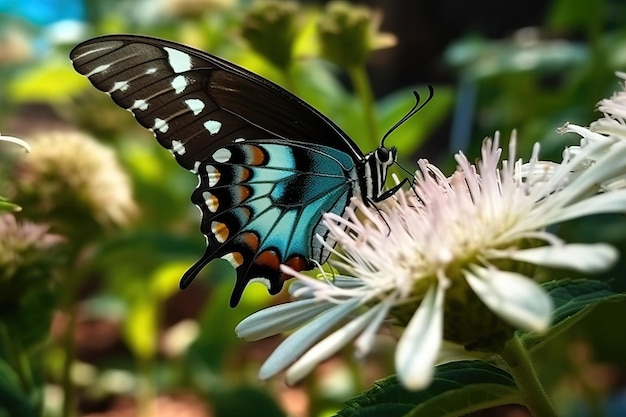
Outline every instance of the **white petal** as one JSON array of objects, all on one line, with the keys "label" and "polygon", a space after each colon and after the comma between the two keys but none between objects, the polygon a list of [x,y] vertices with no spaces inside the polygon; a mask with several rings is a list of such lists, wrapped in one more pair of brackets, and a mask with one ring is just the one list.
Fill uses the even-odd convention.
[{"label": "white petal", "polygon": [[313,299],[307,299],[273,306],[259,311],[247,317],[238,324],[235,330],[238,337],[247,340],[252,341],[261,339],[293,329],[308,321],[323,311],[336,306],[333,304]]},{"label": "white petal", "polygon": [[402,335],[397,347],[395,355],[395,364],[399,379],[408,389],[417,390],[425,387],[430,383],[434,370],[434,365],[441,345],[443,332],[443,309],[444,291],[441,284],[430,288]]},{"label": "white petal", "polygon": [[297,382],[305,376],[317,365],[334,354],[360,333],[370,322],[373,316],[382,308],[380,304],[368,310],[363,314],[331,334],[318,343],[301,356],[288,370],[286,374],[286,378],[287,384],[291,385]]},{"label": "white petal", "polygon": [[379,305],[380,307],[376,315],[372,319],[361,335],[355,340],[356,356],[360,358],[366,355],[373,344],[373,340],[378,332],[383,321],[387,316],[387,314],[393,303],[388,299],[384,299]]},{"label": "white petal", "polygon": [[612,190],[614,191],[596,195],[562,208],[556,216],[551,216],[550,223],[556,223],[576,218],[594,214],[605,213],[619,213],[626,212],[626,190]]},{"label": "white petal", "polygon": [[596,244],[567,244],[560,246],[546,246],[509,252],[503,251],[489,258],[505,258],[534,264],[549,267],[570,269],[583,272],[595,273],[605,271],[617,261],[619,254],[615,248],[607,244],[601,243]]},{"label": "white petal", "polygon": [[29,144],[23,140],[15,137],[9,136],[4,136],[0,134],[0,140],[13,143],[23,147],[27,152],[30,152],[31,148]]},{"label": "white petal", "polygon": [[316,343],[324,334],[341,321],[356,308],[360,305],[360,299],[352,299],[344,303],[336,305],[330,308],[292,334],[283,342],[279,345],[261,367],[259,374],[259,379],[267,379],[284,369],[293,362],[312,345]]},{"label": "white petal", "polygon": [[[568,188],[568,190],[582,194],[602,183],[607,180],[609,180],[623,172],[626,167],[626,146],[619,143],[613,145],[610,151],[605,154],[594,164],[587,169],[579,176],[574,179]],[[605,144],[599,144],[593,143],[582,151],[594,150],[605,146]]]},{"label": "white petal", "polygon": [[503,271],[495,269],[490,269],[474,266],[471,272],[465,270],[465,277],[468,283],[480,299],[496,314],[511,324],[525,329],[539,332],[544,331],[550,326],[553,304],[549,295],[533,280],[523,275],[508,271]]}]

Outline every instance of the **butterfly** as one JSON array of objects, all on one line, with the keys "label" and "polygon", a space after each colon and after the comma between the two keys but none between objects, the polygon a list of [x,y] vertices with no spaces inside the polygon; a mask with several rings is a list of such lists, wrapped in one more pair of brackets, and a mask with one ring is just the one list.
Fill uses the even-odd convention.
[{"label": "butterfly", "polygon": [[397,159],[397,149],[381,146],[365,155],[350,137],[328,118],[296,96],[270,81],[227,61],[199,50],[166,40],[136,35],[109,35],[90,39],[76,46],[70,54],[75,70],[88,78],[96,88],[108,94],[117,105],[132,112],[139,123],[153,132],[158,142],[172,153],[179,164],[198,176],[199,182],[190,199],[200,210],[202,219],[200,228],[206,239],[206,253],[181,277],[180,288],[184,289],[212,259],[225,258],[236,270],[236,280],[230,301],[231,308],[237,305],[247,284],[253,281],[263,282],[271,294],[277,294],[289,277],[281,272],[280,265],[285,264],[298,271],[307,270],[326,261],[331,252],[315,236],[320,236],[332,247],[329,231],[322,221],[323,214],[330,212],[342,215],[354,196],[368,204],[377,203],[392,195],[403,184],[384,190],[388,169]]}]

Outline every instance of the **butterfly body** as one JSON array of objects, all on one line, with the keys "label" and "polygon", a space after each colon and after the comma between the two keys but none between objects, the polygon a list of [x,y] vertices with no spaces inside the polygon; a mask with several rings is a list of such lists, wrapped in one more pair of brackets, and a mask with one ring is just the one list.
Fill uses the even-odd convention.
[{"label": "butterfly body", "polygon": [[339,127],[303,101],[270,81],[215,56],[169,41],[133,35],[113,35],[87,40],[70,52],[75,69],[89,79],[96,88],[107,93],[120,106],[132,112],[139,123],[153,132],[161,145],[171,151],[178,163],[198,176],[199,183],[191,198],[202,214],[201,230],[207,241],[206,253],[183,276],[180,285],[184,289],[208,262],[217,258],[227,259],[237,271],[237,279],[230,304],[236,306],[248,282],[261,280],[272,294],[279,292],[286,277],[280,272],[280,264],[286,264],[297,270],[307,270],[327,260],[329,252],[316,238],[316,234],[328,239],[328,230],[322,221],[323,213],[331,212],[342,215],[351,198],[356,196],[368,203],[383,200],[389,192],[382,192],[388,167],[396,161],[396,150],[380,147],[365,156],[358,147]]}]

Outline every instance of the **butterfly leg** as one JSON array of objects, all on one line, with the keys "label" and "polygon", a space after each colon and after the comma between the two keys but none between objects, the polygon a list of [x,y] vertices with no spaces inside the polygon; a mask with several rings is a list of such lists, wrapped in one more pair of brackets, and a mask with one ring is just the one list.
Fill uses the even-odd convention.
[{"label": "butterfly leg", "polygon": [[393,195],[406,184],[409,180],[405,177],[402,181],[391,188],[381,193],[380,195],[372,197],[372,202],[376,203],[380,202],[392,196]]}]

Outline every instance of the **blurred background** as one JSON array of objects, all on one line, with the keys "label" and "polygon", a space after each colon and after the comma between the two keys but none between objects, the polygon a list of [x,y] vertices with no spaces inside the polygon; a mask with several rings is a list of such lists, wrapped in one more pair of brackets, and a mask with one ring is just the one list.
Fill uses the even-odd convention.
[{"label": "blurred background", "polygon": [[[426,97],[432,84],[435,96],[425,108],[395,131],[385,143],[399,148],[401,165],[413,172],[418,158],[428,158],[450,174],[454,168],[452,154],[460,150],[475,158],[482,140],[500,130],[504,139],[517,130],[519,155],[527,159],[534,142],[541,142],[543,159],[559,160],[564,146],[577,143],[577,137],[557,135],[556,129],[567,121],[585,126],[599,117],[593,106],[621,87],[615,71],[626,71],[626,3],[616,0],[493,1],[378,1],[360,2],[213,0],[0,0],[0,133],[25,139],[33,148],[29,154],[13,144],[0,143],[0,194],[23,209],[17,213],[7,203],[0,226],[0,416],[327,416],[341,410],[343,402],[393,372],[393,330],[381,335],[372,357],[356,364],[349,349],[326,362],[301,384],[287,388],[280,377],[259,383],[256,371],[281,339],[276,337],[252,343],[238,340],[233,329],[242,318],[268,305],[287,301],[286,293],[271,298],[261,285],[250,285],[237,309],[227,307],[235,275],[228,263],[215,260],[185,292],[178,289],[179,276],[205,251],[197,211],[188,199],[198,181],[158,145],[152,135],[73,70],[68,55],[73,46],[90,37],[111,33],[133,33],[161,37],[191,45],[239,64],[289,89],[333,119],[367,152],[375,148],[383,135],[414,105],[413,89]],[[562,416],[626,415],[626,336],[618,323],[625,310],[619,304],[600,307],[537,355],[539,371]],[[621,216],[602,216],[561,226],[563,237],[578,241],[606,241],[624,249],[626,232]],[[605,276],[618,292],[625,289],[623,262]],[[343,33],[361,36],[360,55],[350,62],[353,44],[342,44]],[[525,415],[518,407],[503,407],[476,415]]]}]

